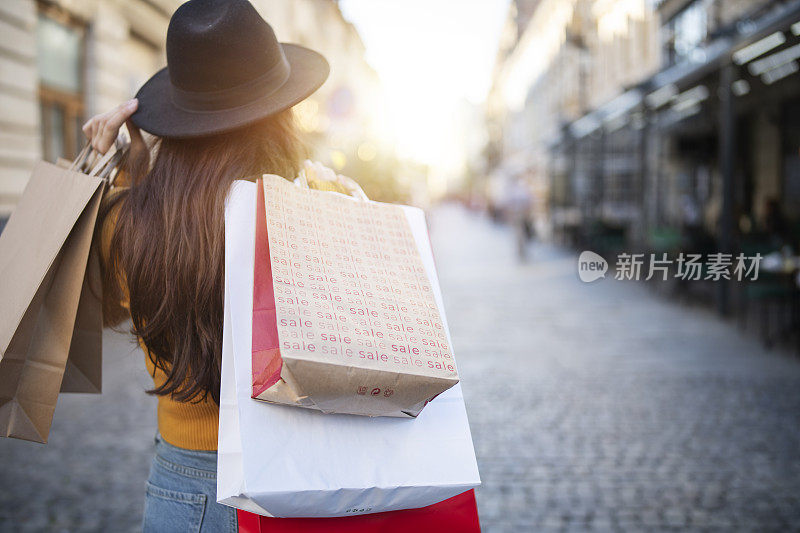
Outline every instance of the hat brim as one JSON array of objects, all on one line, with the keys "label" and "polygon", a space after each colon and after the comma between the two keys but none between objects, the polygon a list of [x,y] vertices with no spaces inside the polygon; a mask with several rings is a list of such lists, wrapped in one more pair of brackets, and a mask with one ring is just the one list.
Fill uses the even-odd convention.
[{"label": "hat brim", "polygon": [[167,67],[157,72],[141,87],[136,96],[139,101],[137,112],[130,117],[136,126],[147,132],[160,137],[183,138],[206,136],[226,132],[258,121],[295,105],[315,92],[327,79],[330,69],[327,61],[322,55],[310,49],[294,44],[280,43],[291,69],[288,79],[280,88],[270,94],[255,98],[252,102],[235,108],[210,111],[193,111],[180,108],[172,101],[170,79]]}]

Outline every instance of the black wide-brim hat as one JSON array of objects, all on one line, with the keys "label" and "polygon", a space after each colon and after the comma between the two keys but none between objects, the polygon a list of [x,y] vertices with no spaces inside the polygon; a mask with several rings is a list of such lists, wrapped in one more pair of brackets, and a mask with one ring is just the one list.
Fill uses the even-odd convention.
[{"label": "black wide-brim hat", "polygon": [[142,86],[135,97],[139,100],[138,110],[131,118],[136,126],[156,136],[178,138],[198,137],[226,132],[258,121],[293,106],[308,97],[324,83],[329,73],[329,64],[321,54],[299,45],[278,42],[271,27],[247,0],[190,0],[178,8],[170,20],[166,45],[168,66],[159,71]]}]

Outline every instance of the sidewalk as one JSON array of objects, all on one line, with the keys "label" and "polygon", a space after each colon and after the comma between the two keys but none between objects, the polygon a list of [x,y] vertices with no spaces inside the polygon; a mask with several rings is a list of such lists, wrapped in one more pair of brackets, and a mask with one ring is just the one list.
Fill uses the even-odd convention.
[{"label": "sidewalk", "polygon": [[478,494],[483,531],[596,530],[789,530],[800,525],[800,362],[791,355],[765,351],[759,343],[705,310],[682,306],[655,294],[642,284],[604,279],[588,285],[578,281],[575,254],[537,243],[529,265],[516,265],[511,232],[450,205],[432,214],[432,237],[483,482]]}]

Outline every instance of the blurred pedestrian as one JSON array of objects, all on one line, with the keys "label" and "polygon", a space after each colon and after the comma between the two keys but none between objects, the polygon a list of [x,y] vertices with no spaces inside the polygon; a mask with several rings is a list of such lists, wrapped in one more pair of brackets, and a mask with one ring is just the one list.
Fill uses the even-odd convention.
[{"label": "blurred pedestrian", "polygon": [[511,179],[507,192],[506,208],[508,220],[512,227],[513,231],[516,249],[517,257],[520,262],[525,262],[528,257],[528,245],[533,237],[533,226],[531,217],[532,197],[526,183],[520,178]]},{"label": "blurred pedestrian", "polygon": [[[118,325],[131,318],[133,331],[147,355],[146,364],[155,384],[150,393],[158,396],[158,430],[156,452],[146,489],[143,528],[145,532],[197,531],[237,532],[236,510],[216,503],[216,468],[223,322],[224,264],[224,204],[233,180],[270,173],[292,178],[299,172],[302,150],[293,121],[291,107],[313,93],[326,79],[330,68],[321,54],[297,45],[278,43],[272,29],[246,0],[192,0],[179,7],[171,19],[167,34],[167,66],[145,83],[135,98],[110,112],[90,118],[82,130],[101,154],[111,147],[121,126],[126,123],[133,143],[127,167],[129,187],[119,188],[102,207],[100,247],[104,279],[104,311],[107,325]],[[157,137],[152,164],[139,128]]]}]

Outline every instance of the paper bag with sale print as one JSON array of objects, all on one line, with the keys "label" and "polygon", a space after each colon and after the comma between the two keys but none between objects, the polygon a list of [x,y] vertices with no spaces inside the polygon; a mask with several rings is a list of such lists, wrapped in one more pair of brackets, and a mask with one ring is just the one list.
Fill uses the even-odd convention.
[{"label": "paper bag with sale print", "polygon": [[458,383],[457,369],[432,289],[408,222],[400,206],[354,199],[340,194],[302,188],[277,176],[265,175],[259,181],[256,221],[252,357],[253,399],[317,409],[329,413],[344,413],[373,416],[416,417],[429,400]]}]

